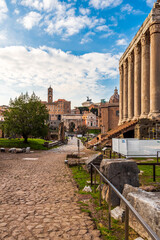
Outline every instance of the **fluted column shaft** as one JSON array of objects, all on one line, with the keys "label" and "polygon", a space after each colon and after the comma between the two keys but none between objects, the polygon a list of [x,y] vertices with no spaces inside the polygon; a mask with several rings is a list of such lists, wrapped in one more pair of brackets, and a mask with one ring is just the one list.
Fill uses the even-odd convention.
[{"label": "fluted column shaft", "polygon": [[134,62],[134,57],[133,53],[130,53],[128,57],[128,119],[131,120],[133,118],[134,114],[134,64],[133,60]]},{"label": "fluted column shaft", "polygon": [[129,61],[125,60],[123,66],[124,77],[123,78],[124,81],[122,82],[124,83],[123,86],[123,120],[126,121],[128,117],[128,62]]},{"label": "fluted column shaft", "polygon": [[139,118],[139,117],[141,113],[141,49],[140,44],[138,44],[135,46],[134,53],[134,119]]},{"label": "fluted column shaft", "polygon": [[120,93],[119,108],[119,125],[121,125],[123,118],[123,66],[121,66],[119,67],[120,79]]},{"label": "fluted column shaft", "polygon": [[149,34],[143,34],[141,40],[141,118],[147,118],[150,110],[150,38]]},{"label": "fluted column shaft", "polygon": [[151,25],[150,30],[151,51],[151,57],[150,76],[150,99],[151,97],[150,106],[150,112],[149,116],[152,118],[155,118],[160,117],[160,23],[155,23]]}]

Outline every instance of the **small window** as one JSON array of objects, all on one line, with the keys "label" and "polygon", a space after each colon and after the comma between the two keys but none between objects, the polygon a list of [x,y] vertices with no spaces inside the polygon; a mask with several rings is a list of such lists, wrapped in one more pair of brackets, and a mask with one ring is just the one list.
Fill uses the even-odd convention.
[{"label": "small window", "polygon": [[120,110],[116,111],[116,116],[119,116],[119,111]]}]

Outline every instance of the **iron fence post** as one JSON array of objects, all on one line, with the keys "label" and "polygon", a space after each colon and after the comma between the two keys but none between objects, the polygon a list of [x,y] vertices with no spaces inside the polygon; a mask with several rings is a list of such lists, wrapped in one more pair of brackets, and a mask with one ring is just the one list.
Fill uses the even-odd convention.
[{"label": "iron fence post", "polygon": [[102,179],[100,175],[100,183],[99,187],[100,185],[99,195],[100,193],[99,198],[99,206],[101,206],[101,187]]},{"label": "iron fence post", "polygon": [[91,164],[91,187],[93,184],[93,166]]},{"label": "iron fence post", "polygon": [[125,240],[128,240],[129,236],[129,209],[126,205],[125,212]]},{"label": "iron fence post", "polygon": [[95,170],[94,183],[94,192],[96,192],[96,170]]},{"label": "iron fence post", "polygon": [[109,209],[108,216],[109,226],[109,230],[111,230],[111,189],[109,185],[108,184],[109,189],[108,198],[108,205]]},{"label": "iron fence post", "polygon": [[156,171],[156,167],[157,166],[153,165],[153,180],[155,183],[156,179],[156,174],[155,169]]}]

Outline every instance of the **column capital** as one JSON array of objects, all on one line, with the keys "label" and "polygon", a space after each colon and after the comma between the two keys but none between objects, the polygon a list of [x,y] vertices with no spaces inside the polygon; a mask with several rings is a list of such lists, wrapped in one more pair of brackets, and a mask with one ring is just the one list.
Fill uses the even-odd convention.
[{"label": "column capital", "polygon": [[128,61],[129,63],[133,63],[134,59],[134,57],[133,52],[132,52],[128,54]]},{"label": "column capital", "polygon": [[150,35],[146,33],[142,35],[141,40],[141,45],[143,46],[151,44],[150,43]]},{"label": "column capital", "polygon": [[141,45],[139,43],[135,45],[134,51],[135,55],[139,55],[141,52]]},{"label": "column capital", "polygon": [[160,33],[160,22],[157,22],[153,23],[150,27],[150,35],[154,34],[155,33]]}]

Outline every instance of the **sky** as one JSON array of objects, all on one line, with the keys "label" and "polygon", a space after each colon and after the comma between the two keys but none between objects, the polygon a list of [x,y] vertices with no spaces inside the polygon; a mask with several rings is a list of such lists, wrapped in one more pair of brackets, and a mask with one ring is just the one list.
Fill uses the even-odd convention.
[{"label": "sky", "polygon": [[153,6],[154,0],[54,0],[0,0],[0,105],[7,104],[8,106],[10,98],[14,99],[22,93],[28,92],[30,94],[34,91],[41,100],[47,100],[47,89],[51,84],[54,94],[54,99],[63,98],[72,102],[72,108],[75,106],[80,106],[82,102],[86,101],[86,96],[88,96],[96,103],[103,99],[109,100],[114,91],[115,86],[119,89],[119,59],[150,12]]}]

